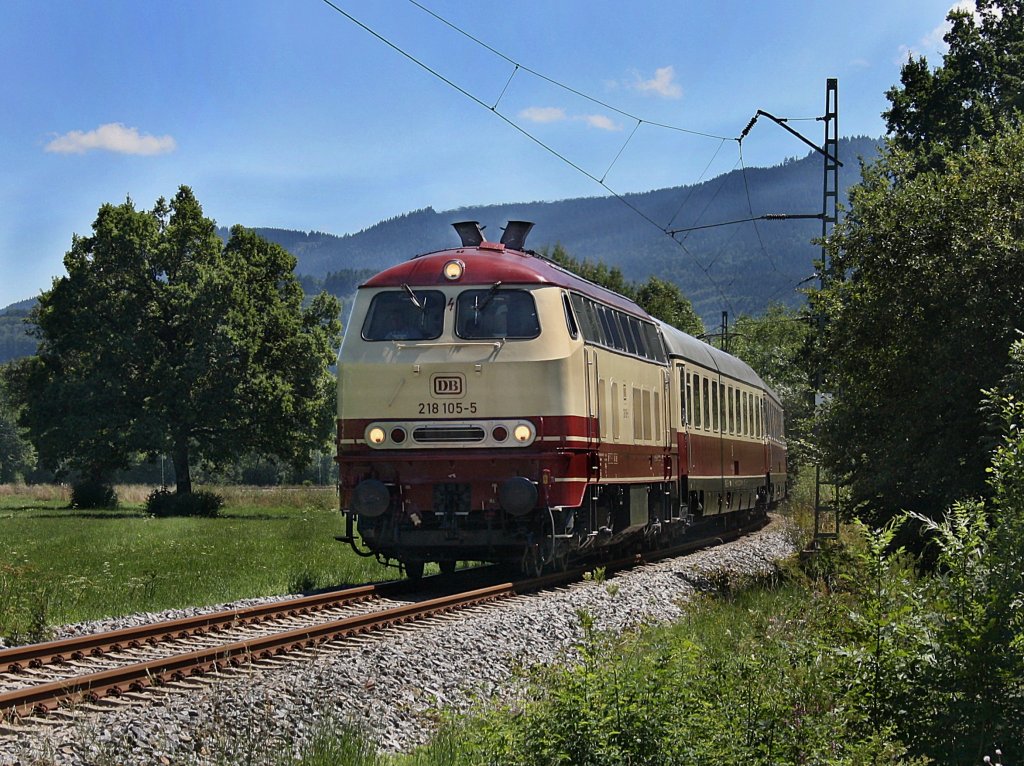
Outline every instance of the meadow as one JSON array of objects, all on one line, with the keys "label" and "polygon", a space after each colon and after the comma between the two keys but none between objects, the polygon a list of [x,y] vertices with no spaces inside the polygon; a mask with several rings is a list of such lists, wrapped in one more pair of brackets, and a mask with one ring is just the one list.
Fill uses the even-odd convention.
[{"label": "meadow", "polygon": [[69,508],[68,489],[57,486],[0,485],[0,637],[10,643],[45,639],[52,626],[136,612],[221,603],[243,598],[285,594],[393,578],[397,572],[356,554],[334,538],[345,530],[333,487],[272,488],[214,487],[225,499],[225,506],[215,518],[191,517],[156,518],[143,511],[149,487],[117,487],[120,503],[115,509],[86,511]]}]

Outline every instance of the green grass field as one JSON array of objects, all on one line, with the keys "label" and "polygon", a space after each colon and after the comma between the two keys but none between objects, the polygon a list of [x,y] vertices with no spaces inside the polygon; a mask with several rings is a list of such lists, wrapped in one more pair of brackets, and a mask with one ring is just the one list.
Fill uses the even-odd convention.
[{"label": "green grass field", "polygon": [[14,641],[43,639],[49,626],[134,612],[225,602],[241,598],[281,594],[393,578],[397,572],[354,554],[349,547],[333,539],[345,530],[333,487],[286,489],[215,488],[227,502],[218,518],[154,518],[143,512],[144,489],[118,487],[121,504],[115,510],[69,510],[66,494],[59,488],[32,488],[7,485],[0,487],[0,636]]}]

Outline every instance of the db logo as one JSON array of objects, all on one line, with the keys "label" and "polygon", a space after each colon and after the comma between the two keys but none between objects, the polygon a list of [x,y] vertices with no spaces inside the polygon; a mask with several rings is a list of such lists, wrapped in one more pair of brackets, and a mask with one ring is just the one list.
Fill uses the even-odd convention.
[{"label": "db logo", "polygon": [[464,395],[464,377],[460,374],[433,375],[432,381],[433,395],[443,397],[460,397]]}]

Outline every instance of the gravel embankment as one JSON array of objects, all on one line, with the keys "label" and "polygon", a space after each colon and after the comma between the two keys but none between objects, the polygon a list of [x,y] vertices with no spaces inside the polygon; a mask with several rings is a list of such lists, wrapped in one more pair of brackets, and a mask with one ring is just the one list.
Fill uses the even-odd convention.
[{"label": "gravel embankment", "polygon": [[[709,586],[709,578],[754,576],[771,572],[774,562],[793,553],[793,538],[785,523],[775,518],[766,528],[741,540],[618,575],[604,583],[584,582],[568,588],[432,620],[427,626],[408,626],[290,659],[264,663],[256,669],[231,673],[214,682],[194,681],[191,689],[155,693],[152,701],[125,703],[100,713],[74,716],[65,722],[0,729],[0,763],[21,766],[48,764],[152,764],[269,763],[286,741],[298,748],[311,737],[325,717],[364,724],[386,751],[406,750],[428,739],[439,709],[467,710],[476,700],[509,699],[515,692],[519,667],[562,660],[582,638],[578,613],[585,609],[600,630],[619,631],[642,624],[675,620],[693,594]],[[111,629],[154,617],[131,616],[88,627]]]}]

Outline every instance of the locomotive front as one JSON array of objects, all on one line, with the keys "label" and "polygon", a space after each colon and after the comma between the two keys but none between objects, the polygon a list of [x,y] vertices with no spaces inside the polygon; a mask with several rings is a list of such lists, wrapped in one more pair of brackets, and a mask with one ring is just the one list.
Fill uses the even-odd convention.
[{"label": "locomotive front", "polygon": [[530,224],[509,223],[501,243],[486,242],[475,224],[458,224],[464,247],[421,256],[380,273],[359,288],[339,358],[338,439],[342,509],[348,519],[346,540],[358,549],[355,530],[369,553],[402,562],[411,577],[421,576],[425,561],[438,562],[443,571],[453,569],[457,560],[506,561],[541,567],[543,543],[566,531],[556,509],[580,505],[591,465],[583,384],[583,342],[574,328],[566,293],[546,277],[541,261],[521,248]]}]

